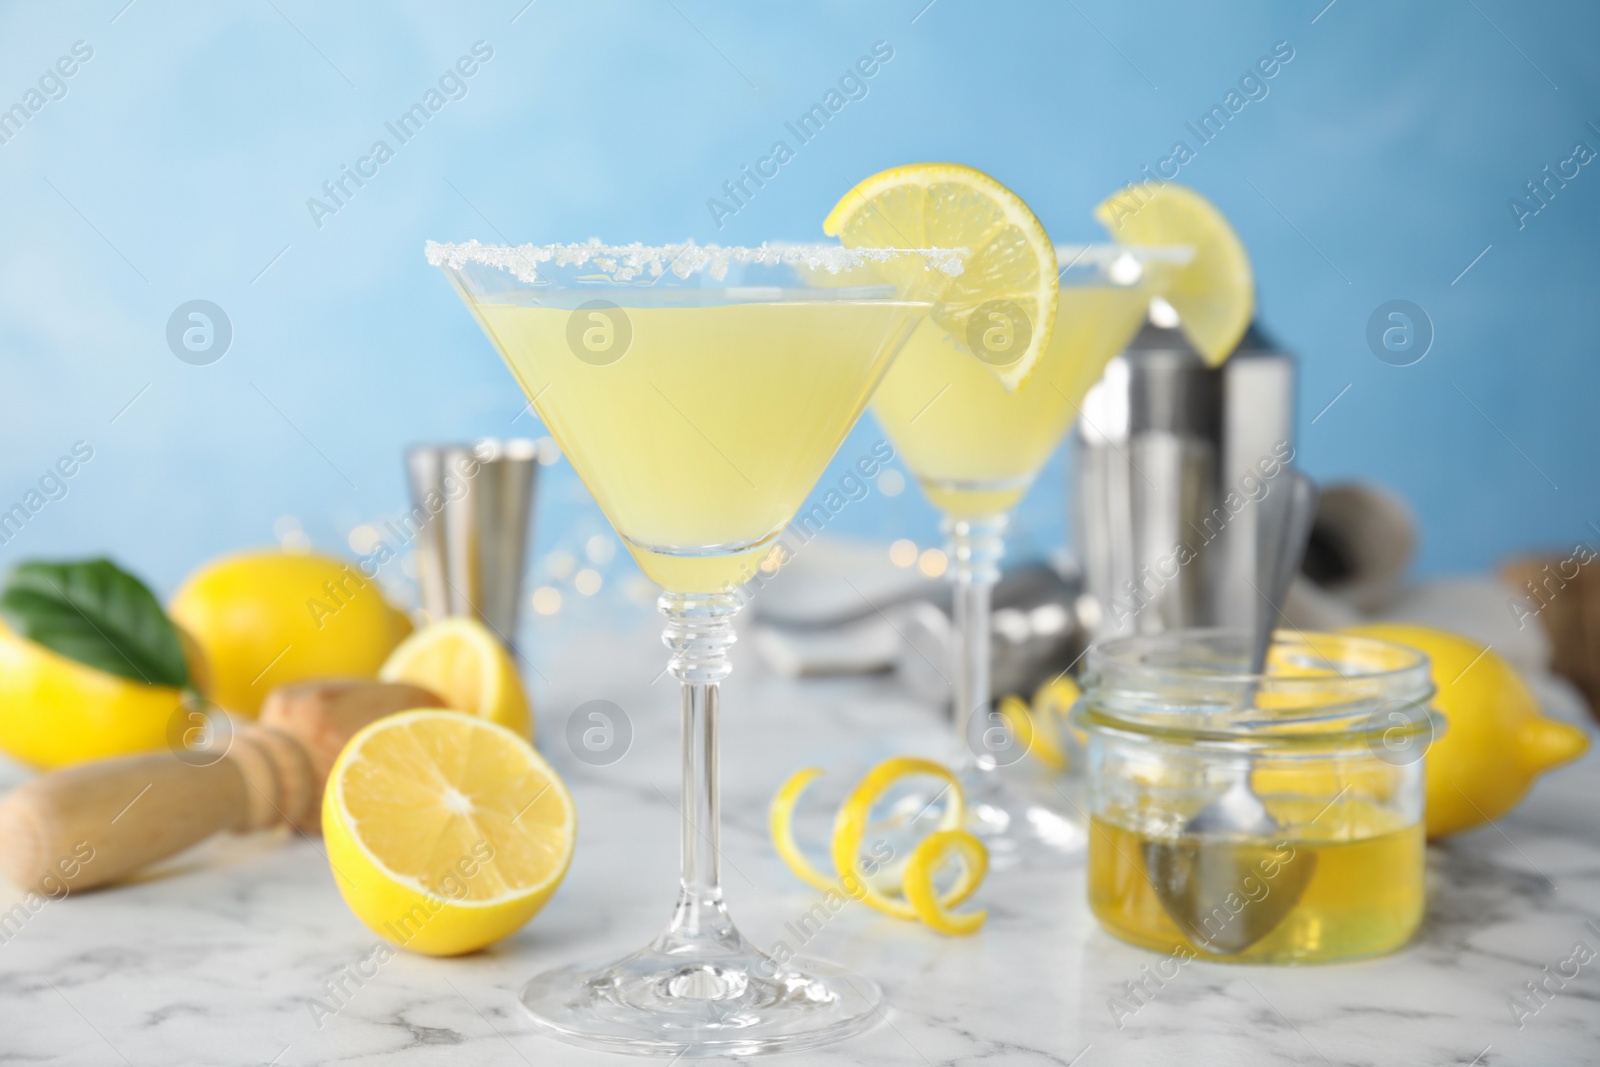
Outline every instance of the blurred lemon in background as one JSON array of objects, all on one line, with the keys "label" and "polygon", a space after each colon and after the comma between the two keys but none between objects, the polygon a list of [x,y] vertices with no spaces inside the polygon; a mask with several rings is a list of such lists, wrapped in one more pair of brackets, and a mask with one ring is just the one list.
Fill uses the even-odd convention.
[{"label": "blurred lemon in background", "polygon": [[316,677],[339,676],[374,677],[390,653],[412,629],[408,619],[386,601],[376,585],[348,563],[321,555],[265,550],[227,556],[202,566],[184,582],[168,606],[171,617],[193,636],[205,653],[212,679],[211,699],[226,709],[249,716],[256,715],[266,694],[276,686]]},{"label": "blurred lemon in background", "polygon": [[[20,761],[40,769],[51,769],[94,759],[162,749],[167,743],[169,723],[183,700],[181,688],[150,685],[102,671],[61,655],[0,625],[0,750]],[[208,669],[198,645],[180,630],[179,636],[195,687],[205,694],[208,686]]]},{"label": "blurred lemon in background", "polygon": [[1447,728],[1426,753],[1426,824],[1429,837],[1440,837],[1498,818],[1513,808],[1540,774],[1583,754],[1589,746],[1589,736],[1580,728],[1544,717],[1532,692],[1503,658],[1472,640],[1420,625],[1382,623],[1357,626],[1343,632],[1400,643],[1428,655],[1438,692],[1433,705],[1447,719]]},{"label": "blurred lemon in background", "polygon": [[379,672],[380,681],[416,684],[444,698],[447,706],[498,723],[525,737],[532,737],[533,723],[528,699],[511,654],[488,628],[474,619],[454,617],[431,623],[404,640],[389,656]]}]

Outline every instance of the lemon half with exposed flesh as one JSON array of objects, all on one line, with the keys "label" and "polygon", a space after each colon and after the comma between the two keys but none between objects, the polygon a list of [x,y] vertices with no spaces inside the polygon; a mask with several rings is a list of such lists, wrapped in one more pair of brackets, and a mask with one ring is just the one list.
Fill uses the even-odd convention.
[{"label": "lemon half with exposed flesh", "polygon": [[398,945],[429,955],[453,955],[475,950],[512,934],[532,918],[555,891],[570,865],[576,833],[575,804],[560,778],[526,740],[505,727],[456,711],[421,709],[384,717],[364,728],[348,743],[331,772],[321,813],[329,861],[344,901],[370,929]]},{"label": "lemon half with exposed flesh", "polygon": [[533,724],[528,698],[510,653],[487,627],[473,619],[452,616],[429,624],[406,639],[392,652],[379,671],[379,679],[386,682],[404,682],[420,686],[444,698],[448,706],[503,725],[526,737],[532,736]]}]

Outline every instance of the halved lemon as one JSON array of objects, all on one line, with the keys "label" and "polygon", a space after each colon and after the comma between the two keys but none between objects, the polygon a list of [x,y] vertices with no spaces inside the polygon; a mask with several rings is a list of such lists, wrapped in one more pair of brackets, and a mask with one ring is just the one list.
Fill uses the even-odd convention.
[{"label": "halved lemon", "polygon": [[1195,254],[1189,263],[1176,272],[1164,297],[1178,313],[1184,333],[1212,367],[1220,364],[1233,352],[1255,313],[1253,271],[1244,245],[1224,216],[1209,200],[1185,186],[1169,183],[1157,186],[1139,185],[1126,187],[1104,200],[1095,210],[1095,216],[1119,243],[1136,246],[1190,246]]},{"label": "halved lemon", "polygon": [[532,737],[534,727],[529,702],[515,664],[505,647],[488,628],[475,620],[463,617],[450,617],[431,623],[406,638],[390,655],[379,671],[379,679],[386,682],[406,682],[426,688],[444,698],[448,706],[509,728],[525,737]]},{"label": "halved lemon", "polygon": [[1024,383],[1047,346],[1055,321],[1058,279],[1054,250],[1047,232],[1022,199],[987,174],[960,164],[928,163],[891,168],[859,182],[836,205],[823,223],[823,231],[849,247],[966,248],[962,274],[948,280],[932,316],[951,336],[990,366],[1010,390]]},{"label": "halved lemon", "polygon": [[528,922],[550,898],[569,867],[576,835],[575,805],[563,782],[527,741],[503,726],[448,710],[424,708],[379,719],[356,734],[335,762],[324,797],[322,817],[328,857],[340,891],[351,910],[375,933],[407,949],[430,955],[454,955],[476,950],[512,934]]}]

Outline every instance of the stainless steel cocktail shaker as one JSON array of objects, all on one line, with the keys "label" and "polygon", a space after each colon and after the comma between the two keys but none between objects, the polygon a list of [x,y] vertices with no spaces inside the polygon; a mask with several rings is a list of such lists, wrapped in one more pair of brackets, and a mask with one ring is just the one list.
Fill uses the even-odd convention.
[{"label": "stainless steel cocktail shaker", "polygon": [[1287,354],[1276,351],[1253,329],[1222,368],[1208,368],[1179,330],[1150,324],[1112,363],[1086,398],[1073,436],[1076,483],[1073,499],[1073,526],[1088,593],[1098,609],[1097,638],[1197,626],[1252,627],[1263,600],[1249,593],[1256,574],[1256,506],[1273,488],[1274,479],[1293,459],[1294,362]]}]

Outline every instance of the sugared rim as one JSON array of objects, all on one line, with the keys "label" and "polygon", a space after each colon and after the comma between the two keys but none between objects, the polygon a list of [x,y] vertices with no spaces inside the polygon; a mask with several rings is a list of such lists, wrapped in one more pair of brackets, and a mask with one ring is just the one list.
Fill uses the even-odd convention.
[{"label": "sugared rim", "polygon": [[681,279],[703,272],[720,282],[732,265],[799,265],[833,274],[905,256],[920,256],[928,266],[954,278],[962,273],[966,249],[846,248],[837,244],[765,244],[755,247],[703,245],[693,242],[654,246],[635,244],[621,246],[605,245],[596,240],[579,244],[519,245],[485,245],[475,240],[453,244],[428,241],[424,249],[430,265],[458,269],[472,262],[498,268],[529,284],[540,281],[539,265],[549,264],[560,267],[593,265],[615,281],[624,282],[643,276],[658,278],[669,272]]},{"label": "sugared rim", "polygon": [[1072,245],[1057,244],[1053,246],[1058,266],[1057,276],[1062,287],[1077,283],[1080,276],[1086,274],[1097,280],[1106,279],[1119,286],[1134,286],[1144,278],[1149,268],[1182,268],[1192,261],[1196,250],[1189,245],[1157,246],[1126,245],[1115,243]]},{"label": "sugared rim", "polygon": [[1141,263],[1169,263],[1181,267],[1192,261],[1196,250],[1188,245],[1152,246],[1128,245],[1116,243],[1093,244],[1058,244],[1054,246],[1059,269],[1063,271],[1076,265],[1108,267],[1124,256],[1129,256]]}]

